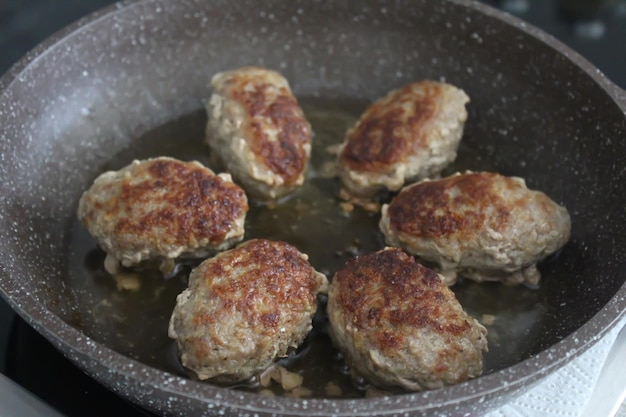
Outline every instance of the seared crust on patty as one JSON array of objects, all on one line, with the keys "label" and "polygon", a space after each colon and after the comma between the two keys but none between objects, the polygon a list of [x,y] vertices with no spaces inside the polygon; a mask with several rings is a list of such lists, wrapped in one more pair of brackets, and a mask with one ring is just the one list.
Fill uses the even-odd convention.
[{"label": "seared crust on patty", "polygon": [[327,279],[323,274],[316,272],[308,262],[306,256],[287,243],[259,239],[245,242],[204,262],[191,272],[188,288],[179,295],[170,321],[169,336],[176,339],[183,365],[194,372],[201,380],[218,376],[223,380],[230,382],[247,379],[269,367],[276,358],[286,355],[289,348],[297,348],[312,328],[312,318],[317,308],[317,294],[327,291]]},{"label": "seared crust on patty", "polygon": [[328,311],[333,341],[344,354],[349,365],[372,383],[382,386],[400,386],[409,390],[429,389],[457,383],[482,374],[482,352],[487,350],[486,329],[465,313],[452,292],[443,282],[437,273],[419,264],[410,256],[398,249],[387,249],[355,258],[348,262],[344,268],[336,273],[329,288]]},{"label": "seared crust on patty", "polygon": [[355,125],[347,133],[338,160],[341,180],[346,192],[356,197],[372,197],[381,190],[398,191],[404,183],[438,174],[443,168],[455,159],[467,114],[465,106],[469,99],[463,91],[451,85],[432,81],[420,81],[395,90],[369,106]]},{"label": "seared crust on patty", "polygon": [[[109,171],[99,176],[89,190],[84,193],[79,203],[78,212],[79,219],[109,256],[129,267],[148,259],[167,260],[181,256],[198,257],[206,256],[211,250],[222,249],[241,239],[244,232],[243,225],[248,206],[246,195],[240,187],[233,183],[229,174],[216,175],[209,169],[197,162],[183,162],[166,156],[142,161],[137,161],[118,171]],[[115,265],[109,260],[106,265]]]},{"label": "seared crust on patty", "polygon": [[218,154],[236,180],[255,196],[263,198],[276,198],[302,184],[310,156],[311,146],[311,128],[289,87],[287,80],[279,72],[255,67],[245,67],[216,74],[212,80],[213,94],[207,106],[209,120],[207,128],[207,141],[213,152]]},{"label": "seared crust on patty", "polygon": [[383,206],[380,227],[389,245],[400,247],[425,260],[437,263],[450,285],[455,282],[457,273],[476,280],[502,280],[512,283],[528,282],[535,285],[541,277],[535,265],[537,261],[554,252],[566,243],[570,235],[570,219],[566,209],[553,201],[544,193],[528,189],[521,178],[509,177],[487,172],[468,172],[451,176],[440,180],[424,181],[405,188],[387,205]]}]

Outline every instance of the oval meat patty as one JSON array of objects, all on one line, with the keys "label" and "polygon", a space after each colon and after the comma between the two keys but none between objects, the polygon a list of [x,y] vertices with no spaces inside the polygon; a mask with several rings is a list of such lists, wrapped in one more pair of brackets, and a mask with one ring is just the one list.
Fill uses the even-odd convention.
[{"label": "oval meat patty", "polygon": [[485,172],[468,172],[433,181],[425,181],[406,187],[387,205],[383,206],[380,226],[388,245],[400,247],[424,260],[437,263],[449,286],[456,281],[457,274],[479,281],[486,280],[538,284],[541,275],[535,265],[538,261],[561,248],[568,241],[570,234],[570,216],[565,208],[557,204],[542,192],[528,190],[523,179]]},{"label": "oval meat patty", "polygon": [[327,308],[330,322],[330,334],[335,345],[343,352],[348,365],[371,382],[382,387],[399,386],[412,391],[436,388],[457,383],[481,375],[483,365],[482,352],[487,350],[486,329],[474,319],[465,313],[452,292],[443,282],[437,273],[419,264],[410,256],[395,247],[351,259],[334,277],[329,288]]},{"label": "oval meat patty", "polygon": [[256,67],[244,67],[235,70],[219,73],[212,78],[213,95],[207,105],[208,116],[207,141],[211,149],[222,161],[238,183],[254,196],[263,199],[272,199],[283,195],[303,184],[305,171],[310,157],[311,147],[311,128],[289,87],[287,80],[278,72]]},{"label": "oval meat patty", "polygon": [[121,170],[103,173],[81,197],[77,213],[79,219],[107,254],[105,266],[110,273],[117,273],[120,263],[128,268],[147,260],[170,262],[177,257],[205,257],[212,251],[226,248],[243,238],[245,217],[248,209],[247,199],[243,190],[233,183],[229,174],[215,174],[198,162],[183,162],[167,156],[141,161],[135,161]]},{"label": "oval meat patty", "polygon": [[221,382],[234,382],[250,378],[266,369],[278,358],[287,354],[288,349],[298,347],[312,328],[312,319],[316,310],[318,293],[327,291],[327,279],[323,274],[316,272],[308,262],[306,256],[287,243],[262,240],[250,240],[203,262],[191,272],[188,288],[177,297],[177,303],[170,320],[169,337],[176,339],[182,364],[196,374],[199,379],[218,377]]},{"label": "oval meat patty", "polygon": [[436,175],[456,158],[456,154],[467,117],[465,106],[469,99],[465,92],[449,84],[432,81],[420,81],[393,91],[369,106],[354,126],[348,130],[340,151],[338,160],[339,174],[345,193],[356,198],[372,198],[382,190],[398,191],[405,183]]}]

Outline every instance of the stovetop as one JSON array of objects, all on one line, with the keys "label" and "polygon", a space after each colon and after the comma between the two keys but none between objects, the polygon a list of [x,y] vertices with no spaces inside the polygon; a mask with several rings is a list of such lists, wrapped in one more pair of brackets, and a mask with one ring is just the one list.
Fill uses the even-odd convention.
[{"label": "stovetop", "polygon": [[[132,417],[153,415],[138,408],[111,392],[76,368],[43,338],[14,313],[0,297],[0,372],[14,380],[68,417],[88,415],[94,417],[117,415]],[[622,88],[626,88],[626,0],[586,2],[582,0],[482,0],[488,4],[498,7],[539,27],[567,44],[587,58]],[[47,0],[1,0],[0,5],[0,74],[4,73],[29,50],[51,34],[77,19],[114,2],[110,0]],[[592,9],[584,4],[612,3],[604,9]]]}]

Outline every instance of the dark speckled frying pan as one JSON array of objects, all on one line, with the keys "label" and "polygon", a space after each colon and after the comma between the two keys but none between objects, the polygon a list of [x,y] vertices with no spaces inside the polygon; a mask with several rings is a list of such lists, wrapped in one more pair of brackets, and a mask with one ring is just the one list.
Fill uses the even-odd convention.
[{"label": "dark speckled frying pan", "polygon": [[[470,1],[264,1],[189,1],[144,0],[109,8],[57,35],[27,56],[0,81],[0,292],[23,318],[94,378],[133,401],[162,415],[421,415],[478,413],[504,403],[588,348],[617,322],[626,309],[626,95],[577,54],[548,36],[514,19]],[[315,153],[306,188],[275,208],[255,206],[247,219],[247,235],[287,240],[309,254],[315,267],[331,275],[349,256],[382,247],[376,216],[356,210],[349,216],[341,215],[335,198],[336,182],[318,174],[327,156],[325,147],[337,142],[369,101],[400,85],[423,78],[443,79],[466,90],[472,100],[459,160],[449,170],[489,170],[524,177],[530,187],[544,191],[571,211],[573,238],[559,254],[539,265],[544,277],[539,289],[463,282],[454,288],[462,304],[480,320],[493,315],[484,376],[456,386],[427,392],[366,399],[349,382],[324,333],[323,315],[316,319],[316,334],[286,364],[304,373],[312,398],[264,397],[250,387],[226,388],[187,379],[165,331],[176,293],[184,287],[187,265],[173,279],[145,276],[140,292],[119,292],[101,269],[102,253],[74,218],[78,198],[100,172],[124,166],[133,159],[165,154],[209,163],[208,151],[202,143],[204,122],[203,104],[210,94],[209,79],[215,72],[251,63],[280,70],[290,81],[316,131]],[[328,399],[323,388],[334,377],[344,389],[342,399]]]}]

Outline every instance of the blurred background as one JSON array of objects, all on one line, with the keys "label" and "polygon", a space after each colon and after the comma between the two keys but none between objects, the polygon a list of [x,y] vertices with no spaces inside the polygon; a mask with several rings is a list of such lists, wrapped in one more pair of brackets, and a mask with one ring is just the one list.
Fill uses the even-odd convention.
[{"label": "blurred background", "polygon": [[[71,364],[46,341],[14,314],[5,302],[0,298],[0,372],[6,375],[43,399],[66,416],[89,416],[93,417],[119,415],[131,417],[151,415],[128,403],[86,376]],[[609,78],[622,87],[626,89],[626,0],[483,0],[483,2],[523,19],[547,32],[571,47],[589,60]],[[20,58],[44,39],[72,22],[114,2],[109,0],[0,0],[0,74],[4,74]],[[622,406],[619,416],[626,417],[626,407]]]},{"label": "blurred background", "polygon": [[[565,43],[584,56],[614,81],[626,89],[626,0],[483,0],[482,2],[498,8],[519,17],[549,33]],[[43,39],[70,23],[100,8],[115,3],[111,0],[0,0],[0,73],[4,73],[14,63]]]}]

